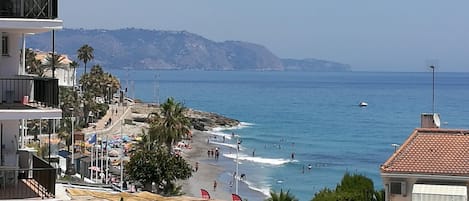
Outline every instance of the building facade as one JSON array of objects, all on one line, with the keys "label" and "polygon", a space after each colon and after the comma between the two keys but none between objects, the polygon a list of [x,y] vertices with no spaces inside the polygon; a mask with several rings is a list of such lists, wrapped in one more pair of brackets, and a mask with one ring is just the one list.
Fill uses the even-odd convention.
[{"label": "building facade", "polygon": [[55,193],[56,170],[50,164],[50,162],[36,156],[34,149],[26,147],[26,120],[45,119],[58,119],[62,118],[62,112],[59,108],[58,95],[58,80],[51,78],[43,78],[27,75],[25,71],[25,58],[24,54],[26,45],[26,39],[28,35],[52,31],[53,30],[62,29],[62,20],[58,19],[58,0],[1,0],[0,5],[0,33],[2,37],[1,43],[0,66],[0,199],[26,198],[31,197],[53,197]]},{"label": "building facade", "polygon": [[384,185],[386,201],[420,201],[424,200],[455,201],[467,201],[467,187],[469,184],[469,130],[453,129],[427,128],[419,128],[414,130],[408,138],[380,168],[381,177]]}]

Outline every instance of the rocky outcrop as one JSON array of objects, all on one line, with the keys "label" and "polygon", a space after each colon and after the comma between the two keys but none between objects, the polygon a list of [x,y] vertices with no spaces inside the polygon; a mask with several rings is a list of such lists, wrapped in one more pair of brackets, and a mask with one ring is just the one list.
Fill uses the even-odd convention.
[{"label": "rocky outcrop", "polygon": [[[215,113],[196,110],[189,108],[185,111],[185,116],[189,118],[193,128],[197,130],[204,131],[210,130],[211,128],[220,127],[233,127],[239,125],[240,123],[238,120],[232,119]],[[150,105],[144,106],[146,104],[141,104],[141,106],[133,106],[132,111],[132,120],[136,122],[146,122],[149,113],[159,113],[159,108],[155,106]]]},{"label": "rocky outcrop", "polygon": [[212,128],[219,127],[233,127],[239,125],[240,123],[238,120],[232,119],[215,113],[199,111],[197,110],[189,109],[186,114],[191,120],[194,129],[202,131],[206,131]]}]

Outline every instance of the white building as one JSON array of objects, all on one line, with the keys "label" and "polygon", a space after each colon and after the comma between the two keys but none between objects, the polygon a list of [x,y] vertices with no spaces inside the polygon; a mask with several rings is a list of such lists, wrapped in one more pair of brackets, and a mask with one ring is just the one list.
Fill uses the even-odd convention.
[{"label": "white building", "polygon": [[[56,67],[54,75],[58,80],[58,85],[60,86],[73,87],[73,85],[77,83],[75,82],[74,84],[74,82],[76,75],[76,69],[71,68],[70,65],[72,62],[68,57],[67,55],[60,55],[60,63],[55,65],[57,66]],[[42,52],[36,52],[36,59],[40,60],[42,64],[47,64],[47,59],[49,55],[50,57],[50,53]],[[43,76],[47,77],[52,78],[52,70],[50,69],[46,69]]]},{"label": "white building", "polygon": [[29,119],[60,119],[62,115],[58,101],[58,79],[32,77],[25,74],[24,61],[24,57],[21,53],[26,48],[25,39],[28,35],[52,31],[53,30],[62,29],[63,22],[57,18],[58,0],[1,0],[0,5],[0,33],[2,37],[0,59],[0,199],[19,199],[33,197],[53,197],[55,193],[55,182],[56,176],[55,171],[47,162],[33,154],[35,152],[25,147],[24,133],[24,122]]}]

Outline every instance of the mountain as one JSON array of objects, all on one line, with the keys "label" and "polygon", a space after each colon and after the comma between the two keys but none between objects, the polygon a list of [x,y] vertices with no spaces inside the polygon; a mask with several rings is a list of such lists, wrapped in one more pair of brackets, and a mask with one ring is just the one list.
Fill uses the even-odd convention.
[{"label": "mountain", "polygon": [[[164,31],[127,28],[126,29],[110,30],[96,29],[92,30],[78,29],[64,29],[55,32],[55,51],[62,54],[66,54],[73,58],[77,58],[77,51],[83,44],[88,44],[94,48],[94,54],[95,58],[90,64],[96,63],[108,68],[156,69],[187,70],[244,70],[267,71],[302,70],[325,71],[343,71],[350,70],[349,66],[333,62],[310,59],[301,60],[289,59],[280,59],[266,48],[264,46],[247,42],[233,41],[216,42],[186,31]],[[46,33],[27,37],[26,47],[45,51],[51,49],[51,33]]]}]

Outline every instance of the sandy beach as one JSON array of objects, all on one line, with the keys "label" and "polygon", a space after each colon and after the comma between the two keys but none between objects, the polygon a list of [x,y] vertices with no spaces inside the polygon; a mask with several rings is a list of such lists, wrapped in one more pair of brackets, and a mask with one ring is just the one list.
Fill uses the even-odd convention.
[{"label": "sandy beach", "polygon": [[[183,155],[194,168],[197,161],[199,165],[198,171],[194,172],[193,173],[192,177],[187,180],[181,181],[183,191],[186,195],[196,197],[200,197],[201,195],[200,189],[204,189],[209,192],[212,199],[223,200],[231,200],[231,192],[227,191],[229,187],[228,184],[218,180],[218,176],[222,173],[223,169],[220,167],[208,162],[207,159],[207,150],[215,147],[214,145],[206,143],[209,136],[208,134],[200,131],[193,130],[193,142],[191,143],[192,149],[186,149],[183,151]],[[214,181],[217,181],[217,186],[216,190],[213,189]]]},{"label": "sandy beach", "polygon": [[[182,148],[182,155],[193,168],[195,170],[195,166],[198,161],[198,171],[193,172],[192,178],[178,182],[182,187],[182,191],[185,196],[189,196],[197,198],[201,198],[201,189],[204,189],[208,191],[212,200],[231,200],[231,193],[229,184],[223,181],[219,181],[218,178],[223,171],[222,167],[218,166],[210,161],[207,156],[207,150],[216,148],[216,145],[212,144],[207,144],[207,139],[211,136],[207,133],[193,129],[192,131],[193,137],[191,142],[185,142],[190,144],[191,148]],[[120,106],[111,106],[108,112],[101,120],[96,123],[95,128],[89,128],[82,130],[87,133],[87,137],[93,133],[98,133],[99,138],[113,137],[120,134],[120,129],[124,130],[126,135],[137,136],[142,133],[142,129],[146,130],[148,127],[148,123],[134,122],[131,124],[125,124],[121,127],[119,122],[123,121],[125,119],[139,119],[147,117],[149,113],[154,112],[158,109],[155,108],[143,103],[135,103],[126,107]],[[113,118],[113,123],[109,126],[105,127],[105,123],[108,118]],[[217,181],[217,186],[214,190],[214,181]]]}]

